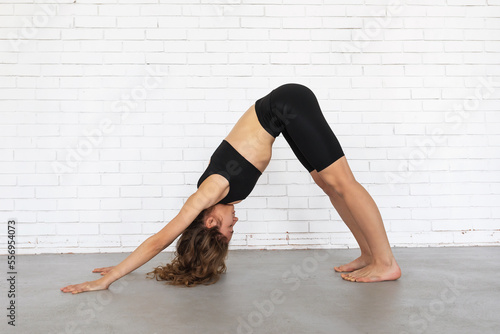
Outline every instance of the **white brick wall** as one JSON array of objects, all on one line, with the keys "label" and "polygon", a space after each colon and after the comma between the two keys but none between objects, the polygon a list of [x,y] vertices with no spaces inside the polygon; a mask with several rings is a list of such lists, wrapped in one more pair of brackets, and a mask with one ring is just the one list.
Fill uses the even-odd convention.
[{"label": "white brick wall", "polygon": [[[1,235],[5,236],[7,219],[16,218],[18,252],[26,254],[70,252],[129,252],[174,217],[188,196],[195,191],[197,181],[207,164],[210,155],[241,115],[256,100],[283,83],[296,82],[309,86],[316,94],[325,115],[342,144],[355,175],[373,196],[382,214],[392,246],[499,245],[500,231],[500,0],[407,0],[399,2],[328,0],[228,0],[198,1],[152,0],[82,0],[0,1],[0,207]],[[276,249],[356,247],[355,241],[326,197],[296,159],[282,136],[275,141],[272,161],[249,198],[236,207],[240,219],[231,247],[241,249],[272,248]],[[0,253],[6,253],[6,238],[1,238]]]}]

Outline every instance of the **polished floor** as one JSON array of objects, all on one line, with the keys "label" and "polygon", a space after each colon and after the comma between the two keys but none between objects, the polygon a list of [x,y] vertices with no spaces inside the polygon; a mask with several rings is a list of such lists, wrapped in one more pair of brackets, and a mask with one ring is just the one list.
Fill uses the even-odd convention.
[{"label": "polished floor", "polygon": [[[344,281],[332,266],[344,263],[357,256],[359,250],[231,251],[227,261],[228,271],[216,285],[191,288],[172,287],[144,277],[147,271],[171,258],[172,253],[163,253],[132,273],[117,281],[106,291],[85,293],[74,295],[62,293],[59,288],[68,285],[98,278],[98,274],[91,273],[92,268],[115,265],[129,254],[91,254],[29,255],[19,256],[16,280],[16,327],[7,325],[7,280],[2,278],[2,316],[1,333],[152,333],[215,333],[219,334],[240,333],[398,333],[500,333],[500,247],[469,247],[464,248],[395,248],[394,252],[403,271],[402,279],[394,282],[368,283],[355,283]],[[7,267],[7,256],[0,256],[0,261]]]}]

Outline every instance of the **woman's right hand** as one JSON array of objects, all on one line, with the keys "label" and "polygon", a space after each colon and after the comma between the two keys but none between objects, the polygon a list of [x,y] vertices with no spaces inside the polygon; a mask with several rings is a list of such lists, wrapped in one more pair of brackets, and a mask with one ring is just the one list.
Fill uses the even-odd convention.
[{"label": "woman's right hand", "polygon": [[109,285],[110,284],[103,282],[104,278],[100,278],[100,279],[92,281],[88,281],[83,283],[71,285],[65,287],[60,289],[62,292],[67,293],[72,292],[70,293],[75,294],[88,291],[92,291],[103,290],[108,289]]},{"label": "woman's right hand", "polygon": [[110,267],[95,268],[92,272],[95,273],[101,273],[101,275],[105,275],[112,270],[113,267],[114,269],[114,266],[112,266]]}]

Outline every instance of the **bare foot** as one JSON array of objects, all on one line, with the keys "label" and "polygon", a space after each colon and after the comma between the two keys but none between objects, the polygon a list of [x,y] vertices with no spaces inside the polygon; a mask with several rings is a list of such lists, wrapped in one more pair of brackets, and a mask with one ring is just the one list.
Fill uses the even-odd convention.
[{"label": "bare foot", "polygon": [[352,272],[359,269],[363,268],[370,264],[371,260],[371,256],[363,256],[363,255],[349,263],[336,267],[334,267],[335,271],[340,272]]},{"label": "bare foot", "polygon": [[375,282],[392,280],[396,280],[401,277],[401,271],[398,265],[394,259],[390,265],[374,264],[370,264],[363,268],[348,274],[341,274],[341,277],[345,280],[356,282]]}]

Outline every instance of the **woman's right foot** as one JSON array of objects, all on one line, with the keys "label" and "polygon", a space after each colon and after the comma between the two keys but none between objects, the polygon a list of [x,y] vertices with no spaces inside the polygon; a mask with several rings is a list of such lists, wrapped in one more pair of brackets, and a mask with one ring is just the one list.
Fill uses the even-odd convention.
[{"label": "woman's right foot", "polygon": [[349,263],[334,268],[336,272],[352,272],[356,270],[358,270],[365,267],[371,263],[371,257],[369,256],[363,256],[363,255]]}]

